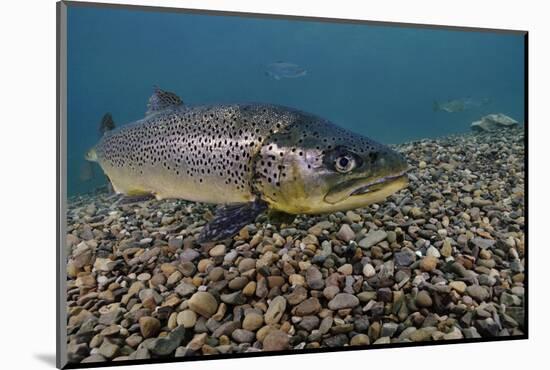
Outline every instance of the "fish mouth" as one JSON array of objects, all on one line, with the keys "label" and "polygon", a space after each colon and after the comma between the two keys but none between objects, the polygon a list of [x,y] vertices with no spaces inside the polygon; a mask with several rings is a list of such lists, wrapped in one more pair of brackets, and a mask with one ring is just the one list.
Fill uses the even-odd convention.
[{"label": "fish mouth", "polygon": [[406,170],[399,173],[383,177],[376,180],[370,182],[357,188],[351,192],[350,196],[355,196],[375,192],[384,188],[389,184],[395,182],[408,178],[406,174],[408,170]]},{"label": "fish mouth", "polygon": [[374,180],[367,178],[360,178],[347,181],[336,186],[327,193],[324,199],[327,202],[333,204],[344,201],[349,198],[359,200],[361,197],[366,198],[378,199],[379,196],[387,196],[405,187],[408,183],[407,169],[406,169],[399,172],[378,178]]}]

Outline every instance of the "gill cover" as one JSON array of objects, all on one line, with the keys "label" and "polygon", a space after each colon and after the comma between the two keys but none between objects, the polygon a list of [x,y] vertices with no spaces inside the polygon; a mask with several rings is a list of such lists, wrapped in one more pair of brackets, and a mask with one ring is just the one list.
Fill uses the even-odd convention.
[{"label": "gill cover", "polygon": [[392,193],[404,187],[407,181],[404,175],[407,165],[403,157],[389,148],[364,137],[341,128],[326,120],[302,112],[294,123],[272,134],[264,143],[255,159],[254,186],[264,199],[272,208],[289,213],[304,213],[308,214],[325,213],[362,207],[382,200]]}]

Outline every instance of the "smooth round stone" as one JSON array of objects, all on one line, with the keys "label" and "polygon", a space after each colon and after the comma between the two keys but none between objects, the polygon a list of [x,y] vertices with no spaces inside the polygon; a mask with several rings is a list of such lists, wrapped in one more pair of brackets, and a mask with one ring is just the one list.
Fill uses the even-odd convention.
[{"label": "smooth round stone", "polygon": [[143,282],[147,281],[151,279],[151,275],[148,273],[145,272],[140,274],[137,277],[138,280]]},{"label": "smooth round stone", "polygon": [[209,266],[213,265],[213,261],[210,259],[201,259],[197,265],[197,270],[202,273],[206,272]]},{"label": "smooth round stone", "polygon": [[217,257],[225,255],[226,249],[225,245],[221,244],[215,246],[209,251],[209,255],[213,257]]},{"label": "smooth round stone", "polygon": [[256,268],[256,260],[251,258],[245,258],[241,260],[238,265],[238,270],[242,273]]},{"label": "smooth round stone", "polygon": [[177,323],[178,325],[182,325],[186,328],[193,328],[197,320],[197,316],[195,312],[191,310],[185,310],[180,312],[179,312],[177,316]]},{"label": "smooth round stone", "polygon": [[365,334],[358,334],[354,336],[353,336],[350,342],[350,345],[353,346],[357,346],[366,345],[370,344],[370,340],[368,336]]},{"label": "smooth round stone", "polygon": [[231,334],[231,336],[236,342],[241,343],[251,343],[255,340],[256,334],[253,332],[248,330],[242,329],[235,329]]},{"label": "smooth round stone", "polygon": [[218,281],[224,278],[225,271],[222,267],[216,266],[218,267],[214,267],[209,273],[208,276],[211,281]]},{"label": "smooth round stone", "polygon": [[162,273],[158,273],[154,275],[153,276],[150,281],[150,284],[155,287],[156,287],[159,285],[164,285],[166,282],[166,278],[164,274]]},{"label": "smooth round stone", "polygon": [[187,302],[190,309],[199,314],[207,318],[209,318],[216,312],[218,307],[218,303],[213,295],[208,292],[195,292]]},{"label": "smooth round stone", "polygon": [[264,319],[262,315],[256,312],[251,312],[247,314],[246,314],[243,321],[242,326],[243,329],[251,331],[254,331],[258,329],[263,326],[264,320]]},{"label": "smooth round stone", "polygon": [[353,268],[351,264],[347,263],[348,264],[345,264],[340,267],[339,267],[337,271],[341,273],[346,276],[351,275],[353,271]]},{"label": "smooth round stone", "polygon": [[257,285],[255,281],[251,281],[243,288],[242,292],[245,296],[249,297],[255,294],[256,289],[256,285]]},{"label": "smooth round stone", "polygon": [[321,273],[316,267],[312,266],[307,269],[306,274],[306,280],[309,287],[316,290],[324,287],[324,283],[323,278]]},{"label": "smooth round stone", "polygon": [[167,285],[170,286],[174,285],[180,281],[183,277],[183,274],[179,271],[174,271],[168,278],[166,282]]},{"label": "smooth round stone", "polygon": [[467,287],[465,283],[461,281],[451,281],[449,284],[450,288],[453,289],[460,294],[462,294],[466,291],[466,287]]},{"label": "smooth round stone", "polygon": [[359,304],[359,299],[355,296],[351,294],[347,293],[338,293],[328,304],[329,309],[334,310],[338,310],[348,308],[353,308]]},{"label": "smooth round stone", "polygon": [[244,288],[249,281],[247,277],[242,276],[238,276],[230,281],[228,285],[230,289],[235,290],[240,290]]},{"label": "smooth round stone", "polygon": [[367,263],[363,268],[362,272],[364,276],[368,278],[371,277],[375,276],[376,274],[375,268],[369,263]]},{"label": "smooth round stone", "polygon": [[423,291],[418,292],[417,296],[416,297],[416,304],[420,307],[431,307],[433,302],[432,303],[432,299],[427,291],[421,290]]},{"label": "smooth round stone", "polygon": [[339,287],[334,285],[330,285],[332,286],[327,286],[323,291],[323,295],[326,299],[331,300],[337,295],[340,291]]}]

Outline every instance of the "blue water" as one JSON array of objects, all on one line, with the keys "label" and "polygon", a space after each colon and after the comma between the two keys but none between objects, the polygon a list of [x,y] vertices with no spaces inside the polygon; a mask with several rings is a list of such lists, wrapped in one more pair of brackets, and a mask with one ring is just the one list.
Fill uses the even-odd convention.
[{"label": "blue water", "polygon": [[[485,114],[502,112],[522,122],[524,114],[524,52],[523,35],[472,32],[289,20],[261,19],[256,18],[77,7],[68,6],[68,191],[70,195],[89,191],[106,182],[97,166],[93,180],[81,181],[80,174],[85,152],[97,142],[99,121],[105,112],[111,112],[117,125],[122,125],[143,117],[153,85],[175,92],[189,105],[231,102],[263,102],[287,105],[325,117],[340,125],[384,143],[395,143],[468,131],[470,123]],[[457,113],[433,112],[433,102],[466,97],[492,99],[489,105]],[[280,60],[295,63],[307,70],[307,75],[301,78],[276,80],[265,76],[266,65]]]}]

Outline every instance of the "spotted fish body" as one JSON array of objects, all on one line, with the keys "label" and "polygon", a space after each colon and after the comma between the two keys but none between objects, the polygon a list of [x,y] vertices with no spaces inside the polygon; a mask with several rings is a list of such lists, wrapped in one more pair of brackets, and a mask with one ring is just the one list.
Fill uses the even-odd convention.
[{"label": "spotted fish body", "polygon": [[240,203],[253,201],[255,197],[253,187],[255,158],[266,139],[270,135],[286,126],[297,118],[298,113],[284,110],[278,107],[253,105],[219,105],[188,108],[182,107],[166,112],[157,113],[140,121],[122,127],[105,135],[95,148],[98,162],[110,179],[117,192],[132,195],[151,193],[160,198],[181,198],[193,201],[216,203]]},{"label": "spotted fish body", "polygon": [[[222,226],[238,217],[252,218],[267,207],[287,214],[322,213],[359,207],[383,199],[406,184],[403,174],[407,164],[399,155],[388,148],[369,139],[343,129],[322,118],[286,107],[264,104],[240,104],[187,107],[173,94],[157,90],[150,100],[149,110],[145,118],[108,132],[88,155],[88,159],[97,161],[111,181],[115,191],[128,195],[154,194],[157,198],[176,198],[209,203],[254,205],[242,213],[237,206],[227,210],[227,214],[220,218]],[[392,185],[382,188],[380,182]],[[219,226],[213,231],[220,233]]]}]

